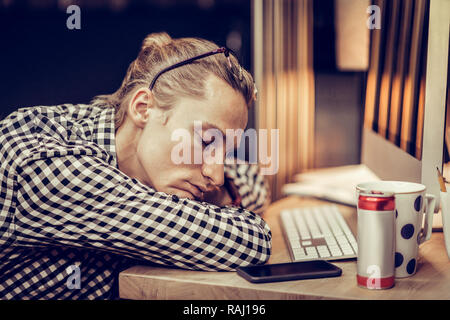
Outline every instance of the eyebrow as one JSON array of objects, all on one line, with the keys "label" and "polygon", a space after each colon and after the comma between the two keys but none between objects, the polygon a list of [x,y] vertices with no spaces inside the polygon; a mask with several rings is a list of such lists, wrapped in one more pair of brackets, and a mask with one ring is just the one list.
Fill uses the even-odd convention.
[{"label": "eyebrow", "polygon": [[210,123],[206,121],[204,123],[202,120],[202,126],[205,126],[207,130],[208,129],[211,128],[216,129],[220,131],[224,139],[225,139],[226,135],[223,131],[224,130],[222,130],[215,125]]}]

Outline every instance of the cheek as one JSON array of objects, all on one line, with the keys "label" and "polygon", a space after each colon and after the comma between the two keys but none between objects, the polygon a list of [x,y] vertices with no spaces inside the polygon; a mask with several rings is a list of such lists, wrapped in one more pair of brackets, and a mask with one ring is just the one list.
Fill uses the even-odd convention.
[{"label": "cheek", "polygon": [[173,158],[173,150],[179,150],[180,148],[184,150],[190,150],[193,157],[193,151],[191,143],[191,140],[186,141],[186,139],[180,140],[172,140],[172,136],[170,130],[149,130],[149,132],[142,135],[137,148],[137,159],[149,178],[154,181],[161,180],[173,179],[178,171],[187,169],[189,165],[184,163],[178,164]]},{"label": "cheek", "polygon": [[170,135],[168,141],[164,140],[166,139],[164,133],[157,130],[151,130],[146,128],[142,134],[139,140],[136,150],[136,156],[138,160],[140,165],[147,174],[148,175],[153,172],[158,172],[161,170],[167,159],[165,159],[166,150],[164,150],[170,140]]},{"label": "cheek", "polygon": [[202,136],[201,132],[191,132],[185,129],[183,129],[174,133],[174,140],[170,142],[170,150],[166,150],[170,154],[170,158],[173,165],[181,168],[182,167],[186,169],[192,169],[200,165],[202,161],[203,151],[203,143]]},{"label": "cheek", "polygon": [[168,160],[170,160],[170,152],[168,152],[167,147],[168,146],[167,141],[163,141],[155,136],[153,139],[149,139],[145,141],[141,140],[136,151],[137,153],[137,157],[141,165],[147,172],[151,170],[155,171],[162,168],[167,165]]}]

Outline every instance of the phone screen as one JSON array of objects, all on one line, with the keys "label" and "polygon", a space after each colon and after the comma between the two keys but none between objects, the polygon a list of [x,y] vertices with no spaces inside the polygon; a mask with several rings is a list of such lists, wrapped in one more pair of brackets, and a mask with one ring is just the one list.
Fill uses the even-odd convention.
[{"label": "phone screen", "polygon": [[282,281],[304,279],[308,279],[340,276],[342,272],[340,268],[324,260],[316,260],[314,261],[295,262],[278,264],[258,265],[243,267],[238,267],[237,272],[239,275],[251,282],[265,282]]},{"label": "phone screen", "polygon": [[254,266],[247,268],[242,268],[249,274],[254,277],[266,277],[286,275],[290,274],[307,273],[314,273],[318,272],[320,273],[328,271],[333,271],[337,268],[333,265],[324,261],[319,260],[317,261],[313,261],[292,263],[278,264],[268,265]]}]

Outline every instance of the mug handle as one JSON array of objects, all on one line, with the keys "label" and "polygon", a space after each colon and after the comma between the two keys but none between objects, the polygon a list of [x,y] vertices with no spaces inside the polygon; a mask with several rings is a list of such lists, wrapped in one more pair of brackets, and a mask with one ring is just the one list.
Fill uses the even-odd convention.
[{"label": "mug handle", "polygon": [[424,210],[425,218],[425,222],[421,237],[420,238],[419,244],[420,244],[430,239],[432,231],[433,218],[436,201],[436,197],[432,194],[427,194],[425,195],[426,201],[426,209]]}]

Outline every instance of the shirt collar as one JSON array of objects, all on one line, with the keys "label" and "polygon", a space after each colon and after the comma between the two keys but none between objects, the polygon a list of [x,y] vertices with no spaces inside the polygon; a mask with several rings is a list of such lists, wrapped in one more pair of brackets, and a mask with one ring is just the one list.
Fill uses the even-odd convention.
[{"label": "shirt collar", "polygon": [[104,108],[93,118],[94,127],[92,135],[92,141],[96,143],[100,146],[104,148],[111,156],[112,160],[110,164],[117,167],[117,158],[115,140],[115,112],[114,108]]}]

